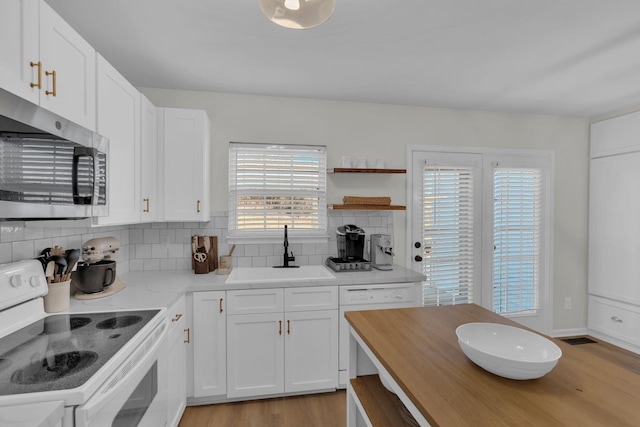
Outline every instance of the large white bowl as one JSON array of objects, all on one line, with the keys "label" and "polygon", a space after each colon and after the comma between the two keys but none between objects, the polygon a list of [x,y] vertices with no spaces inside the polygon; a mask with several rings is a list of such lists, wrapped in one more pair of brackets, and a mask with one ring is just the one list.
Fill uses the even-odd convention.
[{"label": "large white bowl", "polygon": [[478,322],[460,325],[456,330],[459,345],[468,358],[484,369],[499,376],[511,379],[522,380],[539,378],[550,372],[554,368],[562,354],[560,348],[551,341],[538,334],[516,327],[499,324]]}]

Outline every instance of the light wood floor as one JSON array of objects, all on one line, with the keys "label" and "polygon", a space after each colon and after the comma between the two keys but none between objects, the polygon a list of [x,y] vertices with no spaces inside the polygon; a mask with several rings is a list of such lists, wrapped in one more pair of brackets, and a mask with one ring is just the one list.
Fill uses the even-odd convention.
[{"label": "light wood floor", "polygon": [[335,392],[310,395],[211,405],[187,407],[180,422],[179,427],[342,427],[346,426],[346,394],[343,390]]},{"label": "light wood floor", "polygon": [[[345,390],[337,392],[311,395],[222,404],[188,407],[185,412],[178,427],[344,427],[346,423],[346,399]],[[623,367],[636,374],[640,374],[640,355],[624,350],[592,337],[598,343],[576,345],[575,348],[606,359]]]}]

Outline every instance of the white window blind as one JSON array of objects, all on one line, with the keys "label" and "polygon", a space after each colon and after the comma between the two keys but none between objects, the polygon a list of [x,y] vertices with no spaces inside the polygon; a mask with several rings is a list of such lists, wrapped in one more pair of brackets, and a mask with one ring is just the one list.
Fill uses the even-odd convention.
[{"label": "white window blind", "polygon": [[428,165],[424,167],[423,182],[423,245],[424,251],[423,272],[427,278],[423,291],[424,305],[449,305],[473,302],[474,236],[474,183],[472,167],[441,167]]},{"label": "white window blind", "polygon": [[535,311],[539,309],[540,265],[541,261],[542,181],[542,170],[533,168],[503,168],[496,165],[493,170],[493,274],[493,311],[502,314],[510,314]]},{"label": "white window blind", "polygon": [[229,174],[229,237],[239,237],[245,235],[260,237],[281,236],[285,224],[292,236],[326,236],[326,146],[282,145],[239,143],[230,143]]}]

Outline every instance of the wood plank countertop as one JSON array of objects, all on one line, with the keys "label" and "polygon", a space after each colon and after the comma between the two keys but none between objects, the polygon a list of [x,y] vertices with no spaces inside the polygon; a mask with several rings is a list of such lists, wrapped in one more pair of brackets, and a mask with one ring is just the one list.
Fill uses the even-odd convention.
[{"label": "wood plank countertop", "polygon": [[561,349],[563,354],[555,368],[541,379],[520,381],[507,379],[492,374],[477,366],[466,357],[458,345],[455,330],[459,325],[472,322],[490,322],[522,327],[521,325],[474,304],[467,305],[346,312],[345,316],[353,328],[429,423],[433,426],[519,426],[640,426],[640,376],[606,360],[580,351],[559,340],[552,339]]}]

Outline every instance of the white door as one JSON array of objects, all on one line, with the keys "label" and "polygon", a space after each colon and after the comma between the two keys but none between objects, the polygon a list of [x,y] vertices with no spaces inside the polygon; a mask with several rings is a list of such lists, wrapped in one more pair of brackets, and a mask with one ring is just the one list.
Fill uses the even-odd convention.
[{"label": "white door", "polygon": [[98,54],[98,79],[97,83],[98,95],[98,111],[97,132],[109,139],[108,184],[108,193],[109,215],[105,217],[99,217],[94,219],[97,225],[131,224],[140,222],[142,201],[140,195],[140,93],[112,66],[102,57]]},{"label": "white door", "polygon": [[409,239],[410,268],[428,276],[423,288],[425,305],[439,305],[481,302],[481,251],[481,226],[482,156],[477,154],[412,151],[412,180],[411,233]]},{"label": "white door", "polygon": [[453,152],[449,153],[416,148],[412,149],[410,245],[411,268],[428,276],[423,288],[424,305],[447,305],[473,302],[544,333],[550,333],[552,323],[551,272],[553,154],[549,152],[515,151],[500,153],[494,150],[475,153]]},{"label": "white door", "polygon": [[227,317],[227,397],[231,398],[284,393],[284,339],[285,327],[282,313],[269,313],[267,314],[231,315]]},{"label": "white door", "polygon": [[210,122],[205,112],[201,110],[162,108],[160,110],[163,147],[163,185],[162,192],[164,221],[209,221],[209,143],[209,134]]},{"label": "white door", "polygon": [[0,25],[0,70],[0,87],[38,105],[40,89],[37,85],[39,71],[41,82],[43,77],[42,65],[39,61],[39,27],[38,0],[2,0],[0,4],[0,15],[2,19],[2,25]]},{"label": "white door", "polygon": [[96,53],[92,46],[88,43],[45,2],[40,1],[40,58],[43,69],[43,87],[40,97],[40,105],[55,113],[92,130],[96,130]]},{"label": "white door", "polygon": [[158,171],[159,151],[159,147],[157,135],[157,109],[144,95],[140,95],[141,101],[141,190],[142,203],[141,222],[151,222],[161,220],[162,217],[159,211],[160,205],[158,199],[158,180],[160,176]]},{"label": "white door", "polygon": [[194,397],[225,395],[227,391],[226,380],[226,359],[227,355],[226,348],[226,324],[225,291],[209,291],[205,292],[193,292],[193,371]]},{"label": "white door", "polygon": [[285,392],[309,391],[336,388],[338,383],[338,310],[323,310],[319,311],[290,312],[285,314],[286,325],[285,348]]}]

